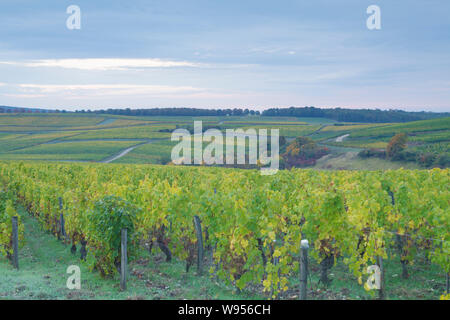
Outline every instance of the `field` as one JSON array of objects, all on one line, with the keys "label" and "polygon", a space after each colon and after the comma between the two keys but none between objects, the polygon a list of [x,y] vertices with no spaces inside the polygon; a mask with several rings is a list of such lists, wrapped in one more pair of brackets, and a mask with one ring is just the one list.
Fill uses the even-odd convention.
[{"label": "field", "polygon": [[[403,168],[404,169],[420,169],[420,166],[414,163],[397,161],[395,163],[388,160],[376,158],[362,159],[358,157],[356,152],[350,150],[354,149],[352,148],[345,149],[340,147],[340,151],[336,151],[318,160],[314,168],[320,170],[366,170],[368,167],[371,170],[394,170]],[[348,151],[341,151],[346,150]]]},{"label": "field", "polygon": [[[329,119],[284,117],[140,117],[82,114],[0,115],[0,209],[10,213],[0,219],[0,272],[0,298],[15,299],[299,299],[300,239],[305,236],[310,242],[309,259],[308,296],[313,299],[439,299],[445,292],[448,270],[449,169],[420,170],[419,164],[375,158],[364,159],[357,156],[358,151],[368,148],[383,149],[395,133],[408,133],[408,148],[425,152],[449,153],[449,118],[394,124],[340,123]],[[288,142],[305,135],[331,151],[308,170],[283,170],[274,176],[262,177],[258,171],[201,166],[194,167],[160,166],[171,162],[171,151],[176,142],[171,140],[171,132],[178,127],[192,130],[194,119],[203,121],[203,127],[225,129],[278,129]],[[131,228],[128,290],[120,291],[117,265],[117,243],[109,241],[119,234],[123,222],[106,222],[120,206],[130,216],[127,225]],[[9,217],[13,212],[19,216],[21,268],[17,272],[6,257],[10,243]],[[383,259],[383,290],[367,290],[367,266],[380,263]],[[67,265],[79,265],[83,275],[82,290],[74,292],[65,287]],[[199,216],[202,226],[203,257],[199,268],[199,239],[193,223],[194,216]],[[65,218],[66,241],[61,241],[60,212]],[[104,218],[98,216],[110,200],[113,204]],[[166,262],[168,249],[172,260]],[[64,209],[59,209],[59,197]]]},{"label": "field", "polygon": [[[241,292],[223,282],[212,279],[207,275],[199,276],[194,272],[186,273],[184,264],[180,261],[165,263],[163,253],[155,253],[150,255],[142,250],[140,259],[129,263],[130,273],[128,283],[130,291],[120,291],[118,287],[119,278],[104,279],[98,274],[90,271],[86,265],[80,262],[78,254],[71,254],[69,248],[50,234],[42,230],[38,222],[27,213],[24,208],[19,208],[19,213],[24,220],[26,242],[20,253],[20,269],[16,271],[6,259],[0,257],[0,271],[2,279],[0,283],[0,299],[66,299],[70,300],[89,299],[124,299],[128,300],[155,299],[264,299],[264,295],[252,292]],[[392,261],[386,267],[386,279],[390,294],[388,299],[438,299],[443,287],[442,280],[444,276],[439,267],[423,264],[419,261],[409,279],[401,279],[400,261]],[[311,299],[353,299],[372,298],[346,270],[342,263],[337,264],[330,275],[331,283],[326,287],[321,285],[317,270],[321,267],[315,260],[310,261],[312,272],[310,286]],[[80,265],[83,289],[75,292],[66,288],[67,270],[68,265]],[[287,299],[298,299],[298,294],[293,290],[291,294],[286,296]],[[293,278],[294,288],[299,287]]]},{"label": "field", "polygon": [[[170,141],[171,133],[176,127],[191,128],[194,120],[202,120],[204,126],[213,127],[223,131],[227,129],[279,129],[281,135],[286,137],[288,141],[299,136],[307,136],[324,146],[328,146],[334,155],[327,159],[353,159],[360,150],[368,148],[384,149],[394,134],[404,132],[409,135],[408,146],[420,150],[430,150],[434,152],[449,153],[448,144],[450,140],[450,118],[446,118],[398,124],[385,124],[341,123],[328,119],[314,118],[245,116],[217,117],[187,117],[175,116],[171,117],[125,116],[97,114],[60,114],[30,114],[0,115],[0,160],[53,160],[98,162],[120,155],[131,147],[137,146],[112,162],[119,163],[165,164],[170,162],[170,152],[174,142]],[[371,164],[362,159],[355,167],[363,169],[371,169]],[[397,163],[386,161],[381,167],[386,169],[399,167]],[[328,168],[343,168],[341,165],[326,164]],[[352,152],[352,157],[345,156],[347,152]],[[404,167],[412,168],[409,164],[404,164]],[[325,166],[316,166],[323,169]]]},{"label": "field", "polygon": [[[0,163],[0,176],[3,189],[1,196],[14,204],[19,213],[24,270],[14,273],[5,259],[0,265],[9,281],[2,281],[0,287],[5,297],[24,297],[31,294],[43,298],[156,298],[175,299],[191,295],[212,298],[225,298],[234,293],[238,298],[298,299],[299,285],[299,248],[301,239],[309,239],[310,273],[308,292],[311,297],[319,299],[375,299],[378,293],[365,287],[368,280],[367,267],[383,260],[384,286],[382,299],[437,299],[445,293],[446,274],[450,273],[448,224],[449,220],[449,170],[341,171],[292,170],[272,176],[262,176],[256,170],[135,165],[29,163]],[[61,273],[67,263],[76,263],[75,257],[69,255],[71,245],[78,253],[87,250],[86,261],[81,263],[85,274],[88,268],[94,275],[88,275],[79,296],[71,297],[58,276],[50,276],[51,269]],[[127,294],[118,291],[117,255],[118,245],[116,240],[124,225],[129,231],[130,269],[130,284]],[[194,215],[199,217],[203,230],[200,238],[193,223]],[[43,279],[32,274],[32,265],[45,272]],[[63,235],[59,218],[61,211],[64,215],[65,226]],[[66,246],[55,237],[66,237]],[[182,289],[183,284],[191,286],[190,290]],[[63,205],[60,211],[58,202],[59,196]],[[190,269],[202,275],[197,278]],[[122,220],[114,220],[118,212]],[[2,244],[8,248],[9,239]],[[44,284],[46,289],[39,289]]]},{"label": "field", "polygon": [[117,153],[124,149],[128,148],[137,144],[135,141],[84,141],[80,142],[76,141],[74,142],[61,142],[38,144],[30,147],[8,152],[5,156],[6,160],[10,156],[11,158],[20,159],[22,156],[27,157],[33,157],[37,160],[61,160],[61,156],[65,160],[73,159],[87,161],[100,161],[106,158],[112,154]]},{"label": "field", "polygon": [[[0,289],[0,299],[67,299],[71,300],[86,299],[125,299],[129,300],[148,299],[236,299],[235,292],[230,286],[220,285],[206,277],[198,277],[193,273],[187,274],[183,273],[184,266],[179,261],[168,265],[159,254],[150,257],[143,254],[143,258],[130,264],[130,278],[128,282],[131,291],[123,292],[118,289],[117,279],[104,279],[98,274],[89,271],[88,267],[79,261],[79,255],[71,254],[69,248],[50,234],[43,231],[36,220],[29,216],[23,208],[19,208],[19,213],[24,220],[27,241],[20,253],[20,270],[15,270],[6,259],[0,258],[0,272],[1,276]],[[78,291],[69,290],[66,286],[67,275],[66,270],[69,265],[79,265],[81,269],[83,289]],[[260,297],[240,295],[244,299]]]},{"label": "field", "polygon": [[[450,295],[450,0],[370,1],[352,0],[290,1],[108,1],[0,0],[0,247],[0,314],[6,315],[4,305],[11,305],[12,317],[22,311],[16,304],[32,303],[35,314],[50,316],[52,299],[68,304],[109,304],[96,309],[104,316],[116,308],[130,316],[137,316],[136,304],[142,305],[144,316],[192,319],[286,318],[307,316],[306,309],[322,316],[329,311],[334,318],[344,306],[343,317],[356,314],[351,304],[398,304],[404,317],[416,311],[405,303],[447,305]],[[81,306],[65,309],[94,317]],[[358,317],[382,312],[368,306]],[[40,304],[47,310],[36,311]]]}]

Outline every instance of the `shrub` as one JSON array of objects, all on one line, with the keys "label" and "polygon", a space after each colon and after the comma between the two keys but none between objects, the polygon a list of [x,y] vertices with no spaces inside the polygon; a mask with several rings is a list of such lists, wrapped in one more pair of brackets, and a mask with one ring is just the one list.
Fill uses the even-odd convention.
[{"label": "shrub", "polygon": [[386,157],[386,153],[384,150],[372,149],[364,149],[358,153],[358,156],[362,158],[366,158],[375,157],[384,159]]},{"label": "shrub", "polygon": [[436,157],[436,155],[432,153],[421,153],[423,154],[419,154],[417,158],[417,162],[421,165],[425,167],[428,167],[432,166],[435,161]]},{"label": "shrub", "polygon": [[403,150],[403,151],[397,153],[392,156],[391,160],[396,161],[410,161],[415,162],[417,158],[420,154],[418,152],[414,151],[407,150]]},{"label": "shrub", "polygon": [[418,152],[415,151],[405,150],[399,153],[400,155],[401,160],[415,162],[418,156]]},{"label": "shrub", "polygon": [[133,221],[135,221],[136,217],[139,212],[138,208],[122,199],[114,196],[107,196],[96,202],[92,211],[87,214],[88,219],[87,224],[86,237],[88,248],[88,255],[87,260],[91,268],[97,268],[103,276],[111,276],[120,268],[121,244],[121,230],[126,227],[128,236],[128,255],[133,256],[137,248],[137,237]]},{"label": "shrub", "polygon": [[407,136],[403,133],[399,133],[394,136],[389,143],[386,149],[386,153],[389,158],[391,158],[395,157],[395,156],[406,148]]},{"label": "shrub", "polygon": [[[0,191],[0,256],[4,256],[11,259],[12,251],[12,217],[18,215],[14,207],[12,199],[8,199],[6,192]],[[19,215],[18,220],[19,246],[23,246],[24,234],[24,228]]]},{"label": "shrub", "polygon": [[450,155],[447,153],[442,153],[437,156],[435,160],[434,165],[438,166],[442,168],[445,168],[450,166]]},{"label": "shrub", "polygon": [[298,137],[293,141],[286,147],[286,151],[282,155],[284,165],[286,168],[295,167],[300,167],[311,166],[315,165],[317,159],[318,159],[329,153],[328,148],[318,146],[311,138],[307,137]]},{"label": "shrub", "polygon": [[285,137],[286,136],[280,136],[279,139],[279,145],[280,147],[285,145],[287,141]]}]

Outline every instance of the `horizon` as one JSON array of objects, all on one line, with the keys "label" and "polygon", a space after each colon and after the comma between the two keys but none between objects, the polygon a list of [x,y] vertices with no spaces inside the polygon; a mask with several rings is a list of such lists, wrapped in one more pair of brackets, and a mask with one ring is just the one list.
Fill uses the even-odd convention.
[{"label": "horizon", "polygon": [[[117,0],[89,2],[85,0],[58,1],[3,0],[0,8],[0,105],[53,110],[74,110],[178,108],[215,109],[240,108],[261,111],[271,108],[284,108],[313,105],[318,108],[400,110],[410,112],[450,112],[450,37],[449,2],[438,0],[423,1],[347,0],[337,3],[321,0],[314,3],[286,0],[280,3],[250,0],[244,3],[235,0],[219,3],[203,0],[189,2],[136,0],[132,3]],[[365,23],[370,16],[366,11],[371,4],[379,6],[381,14],[381,30],[369,30]],[[69,29],[67,24],[73,14],[66,11],[72,4],[80,7],[80,29]]]},{"label": "horizon", "polygon": [[49,114],[53,111],[61,113],[97,113],[101,111],[105,112],[109,110],[143,110],[166,109],[180,109],[203,110],[231,110],[235,109],[242,110],[246,110],[258,112],[263,112],[272,109],[306,108],[327,109],[357,110],[372,111],[381,111],[385,112],[390,111],[396,112],[419,113],[425,113],[448,114],[450,113],[450,111],[415,110],[411,110],[387,108],[386,109],[380,108],[345,107],[325,107],[305,106],[301,107],[297,106],[281,107],[270,107],[259,109],[242,106],[217,108],[201,107],[185,107],[181,106],[163,107],[147,107],[149,108],[132,107],[99,108],[91,109],[82,107],[69,110],[62,108],[52,108],[54,109],[39,107],[11,106],[0,105],[0,108],[7,108],[29,110],[36,110],[47,111]]}]

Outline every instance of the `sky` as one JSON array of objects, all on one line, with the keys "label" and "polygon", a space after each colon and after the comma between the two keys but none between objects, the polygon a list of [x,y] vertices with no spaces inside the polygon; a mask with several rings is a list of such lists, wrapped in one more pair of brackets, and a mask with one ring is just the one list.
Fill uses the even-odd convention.
[{"label": "sky", "polygon": [[[131,1],[107,0],[0,0],[0,105],[72,110],[79,109],[177,107],[216,108],[245,108],[261,110],[271,107],[309,106],[324,107],[399,109],[414,111],[450,111],[450,0],[281,0],[277,1],[255,0],[135,0]],[[379,6],[381,14],[381,30],[368,30],[366,23],[370,15],[366,11],[371,4]],[[66,11],[71,4],[81,9],[81,28],[71,30],[65,24],[70,15]]]}]

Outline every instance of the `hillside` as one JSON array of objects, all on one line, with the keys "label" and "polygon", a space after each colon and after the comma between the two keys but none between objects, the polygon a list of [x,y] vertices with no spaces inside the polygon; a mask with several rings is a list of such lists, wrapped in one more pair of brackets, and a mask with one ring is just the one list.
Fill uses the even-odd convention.
[{"label": "hillside", "polygon": [[[175,166],[82,164],[35,162],[17,163],[0,161],[0,209],[8,214],[0,217],[0,245],[10,251],[8,215],[19,214],[20,270],[15,270],[0,250],[0,273],[6,281],[0,281],[0,297],[55,299],[87,298],[108,299],[134,297],[142,299],[225,298],[235,294],[238,298],[299,299],[299,277],[305,274],[299,266],[299,249],[301,240],[309,240],[308,294],[311,299],[421,299],[437,299],[445,293],[445,276],[449,269],[448,252],[439,244],[449,242],[448,223],[449,170],[340,171],[286,170],[272,176],[262,176],[255,170]],[[120,234],[124,227],[128,229],[129,275],[127,289],[119,290]],[[80,265],[83,270],[82,290],[70,291],[65,286],[67,265]],[[367,287],[371,275],[364,270],[375,263],[381,265],[384,273],[382,291]]]},{"label": "hillside", "polygon": [[[178,127],[192,130],[193,120],[202,120],[204,128],[217,128],[223,132],[227,129],[278,129],[288,142],[297,137],[306,136],[331,150],[332,154],[321,168],[337,169],[342,167],[329,162],[338,160],[339,156],[349,152],[352,156],[345,155],[345,159],[358,160],[359,164],[355,168],[364,168],[364,161],[360,161],[353,156],[364,148],[385,148],[390,138],[396,133],[405,132],[409,137],[409,147],[428,150],[432,152],[449,153],[450,117],[396,124],[384,123],[365,123],[358,124],[333,121],[325,118],[297,117],[241,116],[211,116],[203,117],[159,116],[154,117],[80,113],[58,114],[0,114],[0,160],[52,160],[75,161],[92,161],[96,162],[111,161],[118,163],[144,163],[165,164],[169,162],[172,148],[176,143],[170,140],[172,131]],[[381,168],[397,167],[398,163],[394,165],[387,161]]]}]

